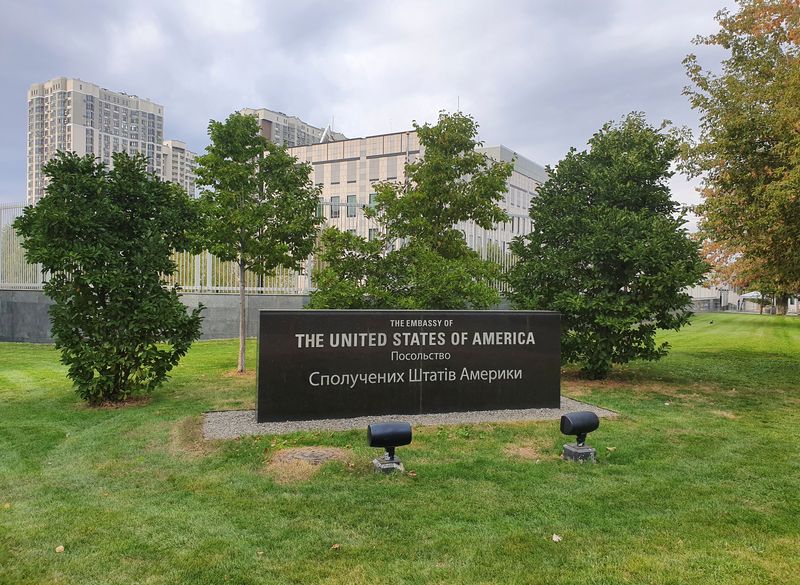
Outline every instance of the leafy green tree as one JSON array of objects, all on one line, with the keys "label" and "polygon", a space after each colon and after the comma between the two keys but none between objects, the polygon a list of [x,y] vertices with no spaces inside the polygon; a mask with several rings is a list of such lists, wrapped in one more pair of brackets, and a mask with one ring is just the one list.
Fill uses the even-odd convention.
[{"label": "leafy green tree", "polygon": [[717,16],[721,31],[695,40],[696,44],[723,48],[729,53],[718,74],[703,70],[694,54],[683,61],[693,86],[684,90],[694,108],[701,113],[700,140],[690,153],[687,166],[693,173],[704,177],[703,203],[697,207],[701,218],[700,227],[705,236],[737,255],[749,269],[757,272],[759,280],[775,290],[780,313],[785,314],[789,295],[800,290],[800,120],[800,12],[796,0],[739,0],[739,12],[720,11]]},{"label": "leafy green tree", "polygon": [[688,237],[677,204],[671,200],[667,181],[672,174],[670,167],[679,151],[680,140],[676,133],[650,127],[641,114],[630,114],[617,125],[608,123],[589,140],[590,150],[579,152],[572,148],[554,170],[547,169],[550,176],[531,203],[532,232],[515,240],[511,247],[520,259],[509,274],[511,300],[518,308],[556,310],[562,313],[562,354],[564,361],[581,363],[584,375],[593,378],[606,378],[614,363],[625,363],[633,359],[658,359],[667,353],[667,343],[655,344],[656,329],[678,329],[688,322],[690,297],[681,290],[701,281],[705,268],[696,243]]},{"label": "leafy green tree", "polygon": [[171,251],[186,249],[198,217],[194,204],[180,187],[160,181],[146,172],[146,158],[119,153],[113,154],[114,166],[111,171],[88,155],[82,159],[73,153],[60,153],[43,168],[49,180],[46,196],[34,207],[28,207],[13,225],[24,239],[27,261],[41,264],[51,275],[43,290],[55,303],[50,310],[53,338],[78,394],[92,404],[124,400],[133,395],[149,392],[158,386],[201,333],[201,307],[188,314],[175,289],[167,288],[162,277],[174,273]]},{"label": "leafy green tree", "polygon": [[499,222],[507,220],[507,216],[498,204],[506,190],[506,182],[513,169],[513,163],[496,162],[474,149],[482,144],[476,140],[478,126],[472,117],[459,112],[450,114],[442,112],[436,125],[414,125],[424,152],[421,158],[405,165],[406,182],[384,182],[375,185],[375,205],[364,212],[378,223],[378,233],[372,241],[330,227],[322,232],[320,257],[323,267],[318,273],[317,289],[311,296],[310,307],[315,308],[368,308],[443,309],[486,308],[500,301],[496,286],[500,276],[498,264],[484,260],[468,246],[463,233],[456,227],[458,223],[472,221],[481,228],[491,229]]},{"label": "leafy green tree", "polygon": [[279,266],[297,269],[312,251],[320,220],[316,215],[319,193],[310,180],[311,166],[305,163],[301,164],[281,146],[273,144],[260,135],[258,121],[252,116],[234,113],[224,122],[210,120],[208,132],[211,142],[203,156],[198,157],[198,184],[211,188],[203,191],[201,197],[207,248],[223,260],[237,262],[239,271],[240,316],[238,372],[245,372],[246,309],[245,298],[245,276],[248,271],[264,276]]}]

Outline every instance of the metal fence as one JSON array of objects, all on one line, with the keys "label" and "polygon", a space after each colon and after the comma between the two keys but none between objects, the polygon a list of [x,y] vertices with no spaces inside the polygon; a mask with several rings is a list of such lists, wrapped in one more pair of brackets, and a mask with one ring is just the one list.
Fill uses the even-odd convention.
[{"label": "metal fence", "polygon": [[36,290],[41,288],[44,279],[40,265],[28,263],[25,259],[21,241],[12,224],[17,217],[22,214],[25,205],[18,205],[0,204],[0,288],[23,290],[28,289]]},{"label": "metal fence", "polygon": [[[184,252],[172,255],[178,270],[165,280],[186,292],[209,293],[237,293],[239,289],[238,265],[233,262],[226,262],[207,252],[196,254]],[[0,205],[0,289],[41,289],[45,277],[42,273],[41,266],[27,263],[20,240],[11,223],[23,212],[24,204]],[[455,226],[462,231],[469,246],[479,252],[482,258],[494,261],[506,272],[516,261],[508,246],[513,236],[530,232],[530,218],[526,215],[516,214],[510,216],[510,221],[499,225],[492,230],[484,230],[469,222]],[[315,287],[311,279],[315,258],[309,257],[298,272],[278,267],[272,274],[262,276],[251,272],[246,274],[246,293],[251,294],[306,294]],[[377,222],[364,214],[364,207],[346,203],[336,204],[321,201],[317,212],[325,220],[323,226],[333,226],[369,239],[378,236],[380,228]],[[496,286],[502,290],[506,284],[497,281]]]},{"label": "metal fence", "polygon": [[[195,255],[187,252],[183,252],[172,255],[177,268],[175,273],[165,279],[169,284],[176,285],[184,292],[213,293],[239,293],[239,268],[237,263],[222,260],[207,252]],[[311,287],[310,278],[305,269],[296,271],[278,267],[273,273],[265,275],[247,272],[245,276],[245,290],[247,294],[306,294]]]}]

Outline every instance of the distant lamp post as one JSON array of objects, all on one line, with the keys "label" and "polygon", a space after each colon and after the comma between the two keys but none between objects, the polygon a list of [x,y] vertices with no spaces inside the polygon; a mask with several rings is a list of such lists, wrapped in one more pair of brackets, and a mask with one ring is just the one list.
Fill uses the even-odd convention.
[{"label": "distant lamp post", "polygon": [[576,435],[576,444],[565,444],[563,447],[563,459],[582,462],[587,461],[596,462],[596,449],[585,445],[587,434],[595,430],[599,427],[599,418],[595,413],[588,411],[577,411],[579,412],[569,413],[562,416],[560,422],[560,429],[563,435]]},{"label": "distant lamp post", "polygon": [[390,473],[396,471],[404,471],[404,467],[400,459],[395,456],[396,447],[410,444],[412,439],[412,431],[410,423],[398,422],[368,424],[367,437],[369,446],[373,447],[384,448],[386,452],[385,456],[374,459],[373,463],[375,470],[385,473]]}]

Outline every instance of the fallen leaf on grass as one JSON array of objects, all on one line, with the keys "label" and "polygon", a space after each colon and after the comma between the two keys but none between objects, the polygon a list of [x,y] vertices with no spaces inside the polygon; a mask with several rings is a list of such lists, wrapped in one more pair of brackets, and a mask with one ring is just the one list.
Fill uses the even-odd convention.
[{"label": "fallen leaf on grass", "polygon": [[562,541],[562,537],[556,534],[553,534],[552,537],[552,541],[554,542],[558,542]]},{"label": "fallen leaf on grass", "polygon": [[259,556],[259,557],[264,555],[264,552],[262,551],[257,551],[257,556]]},{"label": "fallen leaf on grass", "polygon": [[11,503],[9,502],[7,502],[3,504],[4,509],[10,509],[11,507]]},{"label": "fallen leaf on grass", "polygon": [[62,553],[65,551],[65,547],[62,545],[60,545],[55,548],[55,552],[58,553]]},{"label": "fallen leaf on grass", "polygon": [[414,470],[408,472],[408,476],[412,477],[416,477],[417,475],[417,474]]},{"label": "fallen leaf on grass", "polygon": [[606,447],[607,451],[612,452],[616,451],[617,448],[615,447]]},{"label": "fallen leaf on grass", "polygon": [[341,547],[342,546],[338,543],[334,543],[330,548],[332,550],[339,550]]}]

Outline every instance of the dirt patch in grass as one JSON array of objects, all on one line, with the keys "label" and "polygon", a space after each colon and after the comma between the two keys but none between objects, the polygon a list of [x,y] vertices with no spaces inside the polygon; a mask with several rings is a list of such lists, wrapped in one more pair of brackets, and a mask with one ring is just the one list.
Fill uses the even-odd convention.
[{"label": "dirt patch in grass", "polygon": [[510,458],[515,459],[538,462],[545,461],[554,461],[560,458],[559,454],[553,451],[552,446],[543,441],[526,440],[521,442],[507,444],[503,449],[503,453]]},{"label": "dirt patch in grass", "polygon": [[590,380],[582,379],[573,374],[564,374],[562,378],[562,393],[572,398],[581,398],[598,391],[609,390],[620,390],[639,396],[651,394],[689,401],[705,401],[711,396],[736,396],[735,388],[726,389],[706,384],[694,384],[690,385],[648,381],[640,382],[622,379]]},{"label": "dirt patch in grass", "polygon": [[266,465],[265,471],[275,482],[281,485],[287,485],[306,481],[315,475],[324,464],[333,461],[340,461],[352,466],[350,451],[340,448],[317,446],[308,446],[284,449],[275,453],[269,460]]},{"label": "dirt patch in grass", "polygon": [[113,410],[130,407],[147,406],[152,400],[152,395],[135,395],[127,398],[121,401],[104,401],[98,404],[91,404],[83,400],[77,404],[77,408],[81,409],[96,410]]},{"label": "dirt patch in grass", "polygon": [[729,411],[719,410],[711,410],[711,414],[727,419],[732,420],[738,419],[739,416]]},{"label": "dirt patch in grass", "polygon": [[256,371],[253,369],[243,372],[239,372],[236,370],[228,370],[223,373],[223,377],[228,378],[251,379],[255,379],[256,375]]},{"label": "dirt patch in grass", "polygon": [[170,454],[193,458],[206,456],[216,451],[216,442],[203,439],[202,428],[203,421],[202,416],[190,416],[178,421],[171,426],[168,446],[168,450]]}]

